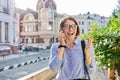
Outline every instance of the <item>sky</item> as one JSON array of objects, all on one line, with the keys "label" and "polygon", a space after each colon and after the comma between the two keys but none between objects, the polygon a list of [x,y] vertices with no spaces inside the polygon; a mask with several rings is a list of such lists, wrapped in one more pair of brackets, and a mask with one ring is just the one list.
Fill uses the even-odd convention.
[{"label": "sky", "polygon": [[[102,16],[108,17],[111,16],[113,9],[115,9],[118,3],[118,0],[54,0],[57,6],[57,12],[60,13],[65,13],[69,15],[72,15],[85,14],[88,12],[90,12],[92,14],[98,14]],[[15,6],[17,7],[26,10],[24,9],[29,8],[35,10],[36,10],[36,5],[38,0],[15,0]]]}]

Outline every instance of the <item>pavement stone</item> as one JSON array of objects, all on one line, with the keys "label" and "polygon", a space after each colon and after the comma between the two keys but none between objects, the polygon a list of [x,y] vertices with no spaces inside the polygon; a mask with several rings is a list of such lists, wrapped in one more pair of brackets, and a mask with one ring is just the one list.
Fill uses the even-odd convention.
[{"label": "pavement stone", "polygon": [[97,67],[95,74],[91,76],[91,80],[110,80],[108,77],[108,75],[107,70],[101,67]]},{"label": "pavement stone", "polygon": [[28,52],[30,53],[25,54],[27,53],[14,54],[11,54],[3,56],[0,56],[0,61],[3,60],[15,58],[23,56],[30,55],[38,54],[38,52]]}]

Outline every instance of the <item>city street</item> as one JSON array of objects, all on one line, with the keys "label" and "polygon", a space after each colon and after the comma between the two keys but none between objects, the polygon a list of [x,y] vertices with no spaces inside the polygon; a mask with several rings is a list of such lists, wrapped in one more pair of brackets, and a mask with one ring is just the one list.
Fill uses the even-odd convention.
[{"label": "city street", "polygon": [[[0,57],[0,65],[1,63],[0,68],[1,69],[4,68],[3,71],[0,70],[0,80],[15,80],[21,77],[29,74],[36,71],[46,67],[48,66],[48,62],[49,58],[48,59],[49,53],[49,51],[45,50],[43,51],[42,49],[41,51],[37,53],[38,52],[31,52],[27,54],[13,55],[5,56],[3,61],[3,57]],[[16,65],[20,65],[21,63],[22,65],[17,67]],[[25,64],[23,66],[23,63],[27,63]],[[33,61],[31,64],[30,61]],[[36,63],[35,61],[36,59]],[[12,66],[11,68],[10,66]],[[14,67],[13,69],[13,65]],[[9,65],[9,68],[8,67]]]}]

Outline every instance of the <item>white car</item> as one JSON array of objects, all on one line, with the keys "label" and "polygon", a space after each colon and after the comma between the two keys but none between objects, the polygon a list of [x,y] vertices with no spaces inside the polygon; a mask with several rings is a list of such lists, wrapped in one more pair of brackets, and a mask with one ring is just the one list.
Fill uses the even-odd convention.
[{"label": "white car", "polygon": [[46,49],[46,46],[39,46],[39,49]]}]

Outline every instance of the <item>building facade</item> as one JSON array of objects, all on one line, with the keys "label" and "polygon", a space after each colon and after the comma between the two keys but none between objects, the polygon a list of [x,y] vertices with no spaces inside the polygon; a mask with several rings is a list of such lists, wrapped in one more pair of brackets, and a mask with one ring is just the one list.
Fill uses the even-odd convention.
[{"label": "building facade", "polygon": [[[16,41],[20,43],[17,44],[21,44],[23,46],[38,46],[36,47],[45,46],[49,46],[54,42],[56,42],[59,28],[58,26],[61,19],[65,16],[68,16],[66,15],[58,14],[56,11],[56,5],[54,1],[52,0],[38,0],[36,7],[36,11],[35,11],[31,9],[23,10],[16,8],[17,25],[17,35]],[[80,15],[71,15],[69,16],[73,16],[78,22],[80,29],[80,33],[82,34],[86,33],[91,30],[91,25],[94,24],[99,25],[97,26],[103,27],[107,26],[108,22],[108,18],[106,17],[101,16],[97,14],[90,14],[89,12],[86,14]]]},{"label": "building facade", "polygon": [[87,14],[79,15],[76,17],[75,17],[78,22],[78,24],[80,28],[80,34],[84,34],[91,30],[92,25],[94,24],[100,27],[101,28],[102,28],[106,27],[109,21],[109,18],[102,16],[101,16],[98,14],[91,14],[88,12]]},{"label": "building facade", "polygon": [[22,10],[17,8],[16,10],[17,22],[17,41],[21,43],[19,44],[22,44],[22,46],[38,46],[36,47],[44,46],[48,46],[53,42],[55,37],[56,31],[54,27],[55,27],[55,19],[56,5],[54,1],[52,0],[38,0],[36,7],[36,11],[30,10],[32,9]]},{"label": "building facade", "polygon": [[[64,16],[71,16],[75,18],[76,19],[80,29],[80,34],[84,34],[91,30],[92,25],[94,24],[100,27],[101,28],[102,28],[106,27],[109,22],[109,18],[107,17],[101,16],[98,14],[90,14],[90,12],[87,13],[82,15],[81,14],[77,15],[65,15],[67,14],[63,15],[65,14],[59,14],[55,16],[57,16],[56,21],[57,25],[55,26],[58,26],[60,21]],[[59,27],[57,27],[57,29],[55,30],[59,30]]]},{"label": "building facade", "polygon": [[[15,34],[16,30],[15,32],[16,28],[15,27],[16,22],[15,19],[16,21],[14,14],[14,9],[15,5],[14,4],[14,0],[0,0],[0,44],[1,50],[0,48],[1,52],[3,49],[3,51],[10,48],[11,51],[12,52],[14,53],[15,41],[16,35],[15,37],[16,32]],[[9,48],[7,48],[8,46]]]}]

